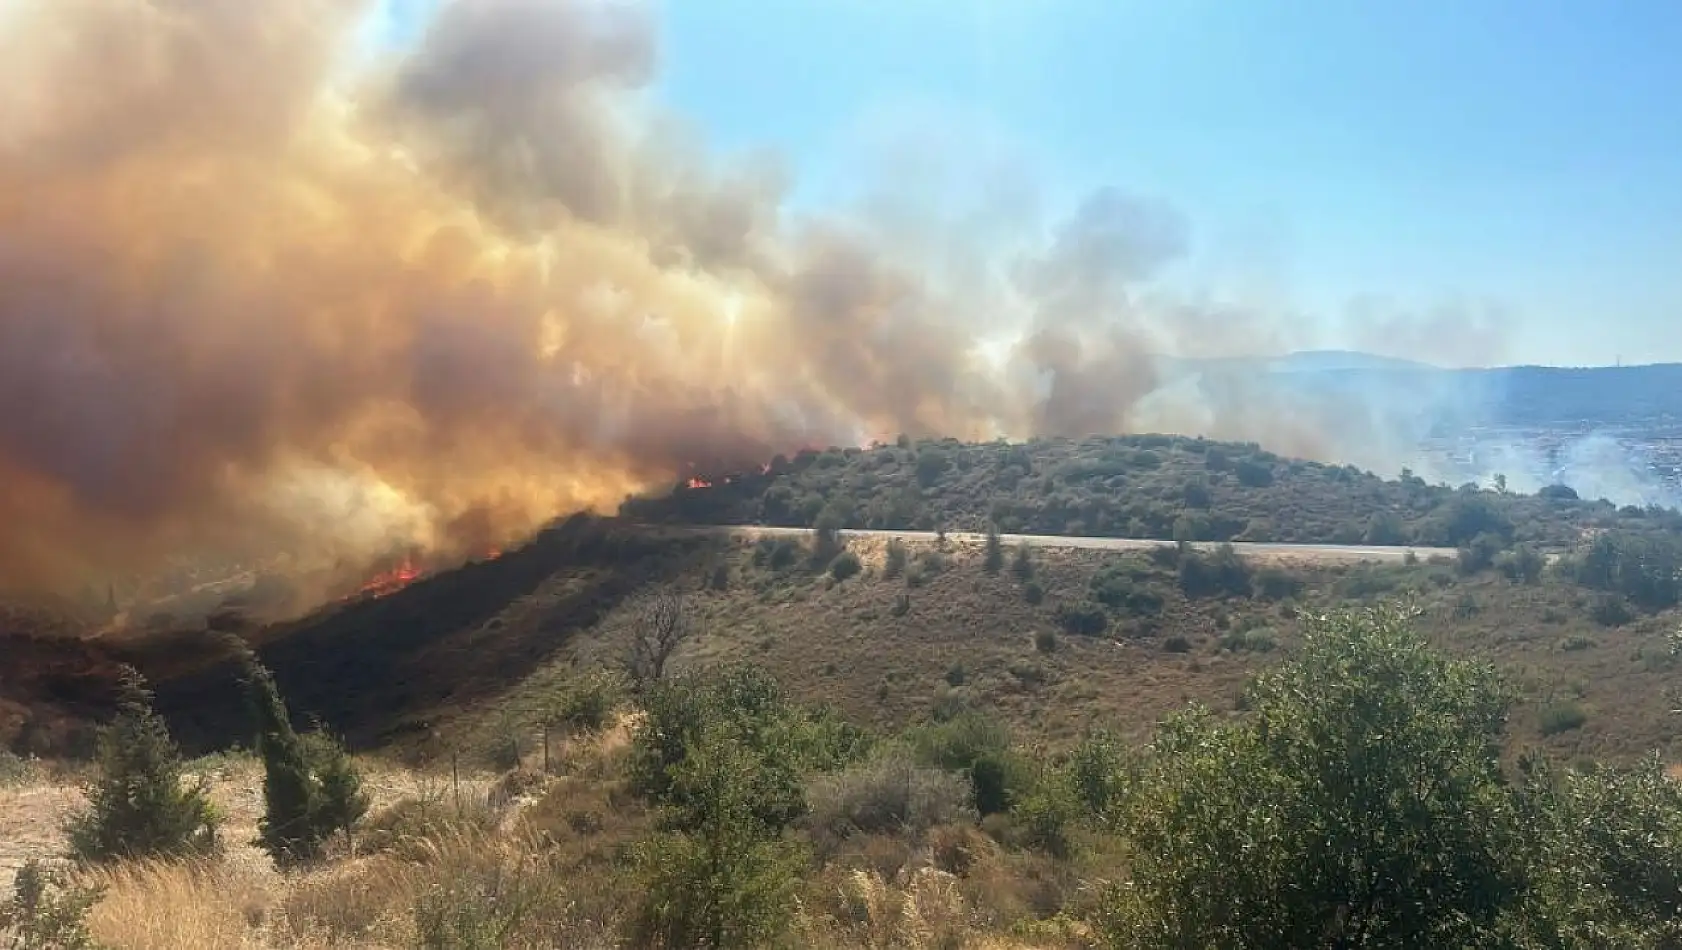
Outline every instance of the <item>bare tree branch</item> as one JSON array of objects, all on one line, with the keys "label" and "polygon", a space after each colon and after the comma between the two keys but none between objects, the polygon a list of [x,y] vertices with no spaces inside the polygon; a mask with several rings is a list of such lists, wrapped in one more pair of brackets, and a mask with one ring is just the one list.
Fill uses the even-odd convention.
[{"label": "bare tree branch", "polygon": [[663,594],[654,597],[644,605],[635,630],[627,664],[634,687],[641,690],[663,679],[668,661],[679,646],[692,635],[693,629],[691,614],[682,596]]}]

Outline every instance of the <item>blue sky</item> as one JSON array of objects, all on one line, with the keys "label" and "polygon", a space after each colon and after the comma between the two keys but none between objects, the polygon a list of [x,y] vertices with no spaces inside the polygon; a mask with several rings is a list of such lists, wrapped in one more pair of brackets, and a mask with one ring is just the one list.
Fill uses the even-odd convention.
[{"label": "blue sky", "polygon": [[658,94],[725,148],[771,147],[788,158],[803,185],[798,200],[819,204],[849,179],[858,141],[874,128],[916,125],[957,132],[955,150],[1000,148],[1027,156],[1054,198],[1103,184],[1168,202],[1189,219],[1195,243],[1227,267],[1257,273],[1299,312],[1333,326],[1352,300],[1365,295],[1411,312],[1465,299],[1494,301],[1511,316],[1499,361],[1569,364],[1682,360],[1682,3],[1669,0],[680,0],[662,3],[663,65]]}]

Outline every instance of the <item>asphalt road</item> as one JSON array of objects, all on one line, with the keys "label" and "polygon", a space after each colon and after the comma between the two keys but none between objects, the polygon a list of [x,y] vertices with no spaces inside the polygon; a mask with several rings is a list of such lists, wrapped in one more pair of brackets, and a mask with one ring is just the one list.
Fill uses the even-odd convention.
[{"label": "asphalt road", "polygon": [[[1277,558],[1321,562],[1402,562],[1410,551],[1421,560],[1436,556],[1454,557],[1457,552],[1451,548],[1275,543],[1234,542],[1231,547],[1246,557]],[[1022,543],[1032,547],[1124,551],[1145,550],[1168,543],[1161,540],[1040,535],[1001,535],[1001,540],[1006,547]],[[763,536],[805,536],[811,533],[809,528],[761,526],[711,526],[678,529],[752,537]],[[938,536],[932,531],[844,530],[841,536],[931,542]],[[948,540],[980,543],[984,535],[959,532],[947,532]],[[1218,542],[1192,542],[1194,549],[1209,550],[1219,547]]]}]

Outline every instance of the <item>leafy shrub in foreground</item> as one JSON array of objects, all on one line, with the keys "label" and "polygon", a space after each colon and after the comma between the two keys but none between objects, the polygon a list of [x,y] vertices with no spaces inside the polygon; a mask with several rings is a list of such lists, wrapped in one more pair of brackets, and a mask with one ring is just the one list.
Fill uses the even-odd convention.
[{"label": "leafy shrub in foreground", "polygon": [[71,853],[80,859],[100,861],[141,858],[172,858],[209,852],[214,846],[217,821],[204,781],[184,785],[184,762],[165,725],[152,706],[152,697],[141,675],[132,668],[124,668],[117,717],[100,737],[99,775],[88,791],[89,810],[71,819],[67,827]]}]

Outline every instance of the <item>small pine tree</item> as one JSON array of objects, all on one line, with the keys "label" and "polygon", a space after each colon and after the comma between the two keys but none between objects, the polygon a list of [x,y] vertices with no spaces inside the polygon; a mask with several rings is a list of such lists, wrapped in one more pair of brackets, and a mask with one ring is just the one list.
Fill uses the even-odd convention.
[{"label": "small pine tree", "polygon": [[123,667],[117,719],[100,736],[100,775],[88,792],[89,810],[71,819],[67,827],[71,852],[79,859],[101,861],[129,858],[169,858],[204,852],[214,848],[216,819],[203,782],[183,785],[183,760],[161,717],[156,714],[143,676],[131,667]]},{"label": "small pine tree", "polygon": [[305,744],[308,761],[318,788],[313,826],[317,835],[323,840],[341,831],[348,839],[354,827],[366,814],[370,806],[370,798],[363,789],[361,776],[341,742],[318,723],[316,729],[306,737]]},{"label": "small pine tree", "polygon": [[247,696],[256,725],[256,751],[263,761],[265,813],[259,822],[258,844],[280,865],[309,861],[319,855],[321,842],[316,820],[321,810],[318,784],[311,773],[306,745],[291,725],[288,712],[270,672],[259,663],[254,654],[241,644]]},{"label": "small pine tree", "polygon": [[990,526],[986,535],[984,565],[984,570],[989,574],[997,574],[1004,567],[1004,557],[1001,540],[996,526]]}]

